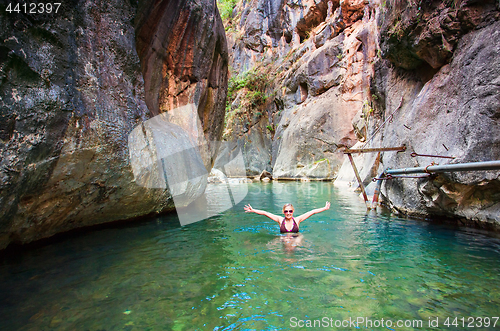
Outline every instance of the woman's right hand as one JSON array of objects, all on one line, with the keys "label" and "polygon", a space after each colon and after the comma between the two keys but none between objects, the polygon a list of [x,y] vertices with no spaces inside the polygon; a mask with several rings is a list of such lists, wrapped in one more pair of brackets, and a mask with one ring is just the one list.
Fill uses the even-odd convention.
[{"label": "woman's right hand", "polygon": [[249,204],[244,207],[245,212],[254,212],[254,210],[251,206],[250,204]]}]

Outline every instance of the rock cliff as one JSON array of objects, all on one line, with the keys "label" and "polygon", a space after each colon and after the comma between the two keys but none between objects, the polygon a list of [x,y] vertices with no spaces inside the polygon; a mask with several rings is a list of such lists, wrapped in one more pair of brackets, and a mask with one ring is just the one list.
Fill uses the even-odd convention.
[{"label": "rock cliff", "polygon": [[[382,169],[422,166],[435,162],[440,164],[495,160],[500,159],[499,128],[500,92],[498,82],[499,5],[497,1],[302,1],[254,1],[252,11],[246,1],[237,5],[227,26],[234,77],[248,70],[266,71],[270,78],[267,103],[258,110],[260,120],[230,121],[226,131],[231,133],[226,139],[248,144],[259,134],[267,137],[251,155],[262,161],[260,169],[271,170],[275,178],[302,178],[335,179],[335,185],[358,189],[351,166],[342,153],[344,147],[396,147],[404,144],[408,150],[403,153],[389,152],[356,156],[355,161],[366,186]],[[497,227],[500,223],[499,171],[442,174],[434,179],[395,179],[384,183],[382,189],[383,201],[395,211],[415,215],[441,215]],[[230,106],[230,111],[243,114],[242,118],[255,119],[256,109],[245,111],[240,105],[247,92],[240,90]],[[409,156],[413,153],[456,157],[452,159]],[[254,163],[248,173],[254,173],[259,166]],[[263,122],[270,129],[263,131]]]},{"label": "rock cliff", "polygon": [[[33,15],[21,12],[7,12],[4,5],[0,5],[0,155],[0,249],[12,242],[25,243],[79,227],[132,218],[173,209],[172,195],[168,187],[150,188],[137,182],[132,168],[129,147],[129,134],[137,127],[144,127],[144,135],[155,133],[153,126],[142,124],[159,114],[187,105],[194,105],[195,114],[190,114],[203,130],[196,137],[216,142],[222,134],[223,106],[227,83],[227,52],[223,27],[217,10],[212,2],[176,1],[146,1],[138,3],[119,0],[106,1],[73,0],[64,2],[57,12]],[[174,133],[173,143],[184,134],[184,142],[196,146],[192,133],[186,131],[182,123],[175,124],[176,116],[170,116],[168,129],[162,129],[163,134]],[[208,170],[211,166],[214,146],[205,144],[202,160]],[[192,195],[200,194],[204,188],[201,180],[193,190]]]},{"label": "rock cliff", "polygon": [[[382,51],[390,61],[379,61],[371,91],[379,97],[376,107],[383,121],[399,107],[393,116],[393,121],[384,125],[379,132],[381,145],[407,145],[407,153],[385,153],[382,157],[382,166],[386,168],[397,168],[426,166],[434,162],[440,164],[500,160],[500,88],[498,84],[500,73],[498,52],[500,48],[499,12],[496,1],[464,1],[451,4],[432,2],[417,8],[409,6],[389,8],[385,16],[387,20],[381,33]],[[498,228],[500,221],[500,171],[495,171],[442,173],[435,179],[409,179],[388,181],[383,187],[386,202],[395,210],[408,214],[460,217],[467,223],[476,223],[481,226]],[[454,159],[422,156],[410,157],[412,153],[454,157]]]},{"label": "rock cliff", "polygon": [[[330,1],[304,2],[283,1],[279,2],[257,1],[237,5],[235,12],[241,12],[233,26],[237,33],[229,29],[232,64],[236,74],[249,68],[269,72],[270,87],[267,91],[269,99],[258,111],[257,120],[229,122],[229,131],[235,133],[227,139],[240,141],[241,146],[256,140],[255,136],[262,135],[267,139],[259,139],[258,151],[252,152],[251,169],[247,172],[254,173],[272,169],[274,178],[301,178],[334,179],[343,161],[342,149],[355,143],[357,134],[350,121],[362,112],[363,107],[370,99],[369,85],[378,51],[377,17],[375,7],[362,1]],[[240,102],[241,92],[231,106],[230,111],[243,113]],[[255,159],[263,160],[259,167]],[[258,9],[251,12],[249,5]],[[261,127],[269,129],[262,133]],[[255,116],[245,114],[250,119]]]}]

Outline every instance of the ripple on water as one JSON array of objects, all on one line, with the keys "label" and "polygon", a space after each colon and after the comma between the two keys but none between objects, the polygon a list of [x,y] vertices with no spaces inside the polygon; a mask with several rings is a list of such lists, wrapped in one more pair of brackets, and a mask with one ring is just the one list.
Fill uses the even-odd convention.
[{"label": "ripple on water", "polygon": [[[99,231],[56,243],[3,260],[0,267],[0,329],[109,329],[230,330],[253,329],[263,330],[290,329],[290,317],[317,319],[324,317],[344,319],[366,316],[388,319],[420,319],[427,321],[429,317],[468,316],[494,316],[500,309],[500,290],[496,285],[500,280],[500,241],[481,232],[459,229],[395,217],[391,214],[367,212],[357,197],[339,193],[328,183],[272,183],[265,186],[250,183],[247,198],[234,208],[204,221],[180,228],[174,216],[164,217],[132,227]],[[242,212],[243,204],[250,203],[254,207],[280,214],[282,203],[292,201],[298,213],[324,205],[327,200],[333,202],[330,210],[312,217],[301,225],[302,236],[297,242],[280,235],[277,224],[262,216]]]}]

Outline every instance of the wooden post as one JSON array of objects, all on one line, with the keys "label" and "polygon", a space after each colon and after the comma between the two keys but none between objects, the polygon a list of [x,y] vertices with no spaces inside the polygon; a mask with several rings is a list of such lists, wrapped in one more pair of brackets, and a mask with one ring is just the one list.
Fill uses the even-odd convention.
[{"label": "wooden post", "polygon": [[350,153],[347,153],[348,156],[353,169],[358,182],[362,192],[364,198],[365,204],[368,202],[368,198],[366,192],[364,188],[364,186],[360,177],[357,169],[352,156]]}]

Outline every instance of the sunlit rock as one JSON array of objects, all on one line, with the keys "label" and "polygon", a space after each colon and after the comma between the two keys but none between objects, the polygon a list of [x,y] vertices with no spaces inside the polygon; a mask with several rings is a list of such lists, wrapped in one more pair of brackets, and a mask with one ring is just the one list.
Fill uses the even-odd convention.
[{"label": "sunlit rock", "polygon": [[192,143],[188,134],[179,126],[167,121],[165,114],[161,114],[141,124],[132,131],[128,140],[131,166],[134,174],[135,183],[143,187],[157,189],[168,189],[174,200],[176,207],[184,207],[188,205],[203,193],[206,185],[208,174],[200,154],[198,145]]}]

